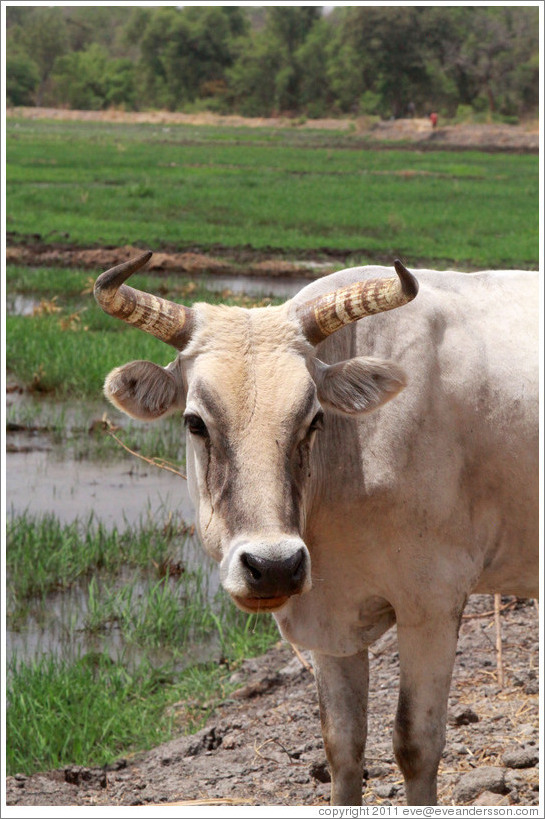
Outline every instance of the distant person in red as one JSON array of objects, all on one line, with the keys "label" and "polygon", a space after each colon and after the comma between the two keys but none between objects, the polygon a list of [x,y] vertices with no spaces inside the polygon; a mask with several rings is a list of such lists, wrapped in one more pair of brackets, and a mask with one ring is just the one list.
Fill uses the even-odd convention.
[{"label": "distant person in red", "polygon": [[430,112],[429,118],[431,122],[433,128],[435,128],[437,124],[438,119],[438,115],[436,112],[432,112],[431,114]]}]

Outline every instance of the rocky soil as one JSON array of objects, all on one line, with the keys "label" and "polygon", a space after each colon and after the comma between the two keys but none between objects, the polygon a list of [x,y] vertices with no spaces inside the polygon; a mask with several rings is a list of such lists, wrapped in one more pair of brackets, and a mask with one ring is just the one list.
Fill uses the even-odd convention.
[{"label": "rocky soil", "polygon": [[[165,804],[188,805],[326,805],[331,787],[323,748],[314,682],[307,655],[297,656],[289,645],[280,643],[263,657],[247,661],[234,674],[240,686],[195,736],[183,734],[148,752],[122,759],[105,768],[72,767],[28,776],[18,775],[7,779],[7,805],[119,806]],[[447,743],[439,773],[439,800],[442,805],[538,805],[538,611],[533,601],[503,598],[501,619],[504,686],[499,685],[493,603],[491,596],[472,597],[462,624],[449,708]],[[363,798],[365,804],[404,805],[403,781],[393,757],[391,738],[398,684],[398,660],[395,628],[374,645],[371,656],[371,684],[369,710],[369,728]]]}]

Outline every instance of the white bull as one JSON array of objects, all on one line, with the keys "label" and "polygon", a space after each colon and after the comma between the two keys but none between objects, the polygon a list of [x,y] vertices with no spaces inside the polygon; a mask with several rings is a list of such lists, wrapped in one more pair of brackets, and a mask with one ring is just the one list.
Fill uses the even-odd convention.
[{"label": "white bull", "polygon": [[136,290],[121,283],[150,258],[148,254],[100,275],[94,290],[104,310],[159,337],[179,350],[176,360],[165,368],[141,360],[116,369],[107,377],[105,392],[114,404],[134,417],[152,420],[176,409],[185,411],[188,479],[204,549],[219,563],[222,583],[237,605],[247,611],[272,611],[286,640],[313,652],[325,748],[332,776],[332,804],[361,805],[366,723],[369,646],[396,622],[400,663],[400,687],[393,741],[409,804],[435,805],[437,771],[444,744],[447,703],[460,620],[468,596],[473,592],[536,596],[538,591],[538,274],[510,270],[473,274],[419,270],[415,278],[396,261],[397,278],[385,267],[347,269],[311,284],[283,306],[253,309],[198,304],[190,309]]}]

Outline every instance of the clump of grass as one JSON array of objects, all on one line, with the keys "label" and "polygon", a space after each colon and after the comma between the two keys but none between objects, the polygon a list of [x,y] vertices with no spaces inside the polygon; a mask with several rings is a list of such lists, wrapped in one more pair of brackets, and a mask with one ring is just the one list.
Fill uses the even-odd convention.
[{"label": "clump of grass", "polygon": [[[111,762],[120,755],[152,747],[171,737],[176,725],[175,712],[169,706],[181,700],[193,703],[195,697],[202,697],[201,703],[222,698],[228,689],[227,670],[212,664],[187,670],[176,674],[170,667],[154,668],[145,661],[132,671],[124,662],[114,662],[107,655],[94,653],[85,655],[73,661],[46,656],[29,663],[14,659],[9,663],[6,691],[6,765],[8,774],[58,768],[68,764],[103,765]],[[191,704],[185,712],[186,729],[195,730],[199,728],[207,712]]]},{"label": "clump of grass", "polygon": [[65,588],[96,571],[116,572],[123,567],[149,568],[153,566],[163,566],[179,552],[190,533],[182,521],[165,525],[162,529],[151,523],[144,526],[107,529],[103,524],[92,519],[63,524],[54,515],[36,516],[25,514],[9,520],[7,524],[6,564],[8,579],[8,613],[15,616],[30,598],[44,596],[50,592]]},{"label": "clump of grass", "polygon": [[86,632],[102,631],[114,626],[120,630],[125,641],[134,643],[142,647],[171,649],[176,654],[185,651],[190,643],[196,642],[216,629],[202,571],[185,571],[177,578],[171,579],[168,573],[158,580],[134,582],[119,586],[118,582],[101,583],[93,576],[89,585],[88,609],[84,625]]}]

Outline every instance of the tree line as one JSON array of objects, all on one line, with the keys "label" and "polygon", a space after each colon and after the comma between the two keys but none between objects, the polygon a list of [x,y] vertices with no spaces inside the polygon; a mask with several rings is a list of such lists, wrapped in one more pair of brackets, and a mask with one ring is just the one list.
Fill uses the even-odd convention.
[{"label": "tree line", "polygon": [[386,118],[410,115],[427,116],[432,109],[444,116],[481,115],[512,121],[537,114],[539,78],[538,8],[525,6],[359,6],[336,7],[326,15],[321,7],[300,6],[72,7],[7,7],[6,39],[7,105],[41,105],[99,110],[113,107],[129,110],[162,109],[196,112],[202,110],[256,116],[284,114],[312,117],[331,115],[374,115]]}]

